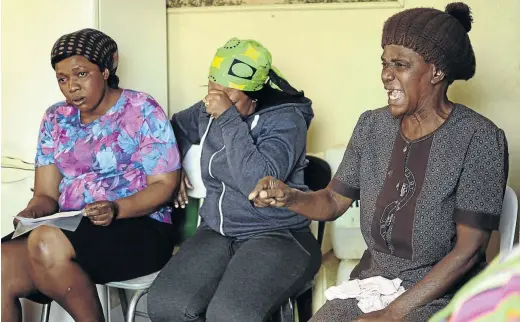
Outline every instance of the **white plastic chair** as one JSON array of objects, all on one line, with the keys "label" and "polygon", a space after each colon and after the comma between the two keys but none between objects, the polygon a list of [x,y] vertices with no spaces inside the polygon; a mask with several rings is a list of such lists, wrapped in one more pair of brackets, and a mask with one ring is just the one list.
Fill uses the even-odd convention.
[{"label": "white plastic chair", "polygon": [[501,217],[500,222],[499,230],[500,236],[500,252],[509,252],[513,247],[514,237],[517,224],[518,208],[518,201],[517,197],[515,193],[511,187],[507,186],[505,191]]},{"label": "white plastic chair", "polygon": [[[116,282],[112,282],[105,284],[106,290],[106,313],[105,320],[109,322],[111,321],[110,308],[110,288],[116,288],[118,291],[124,318],[126,322],[134,322],[136,316],[149,317],[146,313],[135,310],[141,297],[148,293],[149,289],[159,272],[156,272],[148,275],[125,281]],[[49,322],[51,303],[43,305],[40,322]],[[131,298],[130,303],[127,302],[125,290],[131,290],[135,291]]]},{"label": "white plastic chair", "polygon": [[[149,289],[159,272],[156,272],[151,274],[126,281],[112,282],[106,284],[107,290],[107,308],[110,313],[110,289],[113,288],[118,288],[119,296],[124,317],[126,322],[133,322],[136,316],[148,317],[147,313],[141,312],[136,310],[136,307],[141,297],[148,293]],[[127,303],[125,290],[131,290],[135,291],[131,299],[129,304]],[[107,322],[112,321],[109,313],[107,316]]]}]

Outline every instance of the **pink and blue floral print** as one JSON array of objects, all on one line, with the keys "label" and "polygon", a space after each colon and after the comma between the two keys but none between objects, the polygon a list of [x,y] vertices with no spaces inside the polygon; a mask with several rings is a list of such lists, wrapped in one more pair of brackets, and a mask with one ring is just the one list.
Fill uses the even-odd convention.
[{"label": "pink and blue floral print", "polygon": [[[47,110],[41,123],[35,163],[37,168],[55,163],[63,177],[59,186],[60,195],[59,200],[60,211],[80,210],[90,203],[103,200],[117,200],[134,194],[147,186],[147,176],[167,173],[177,170],[181,167],[180,156],[173,130],[168,118],[160,106],[150,95],[136,91],[124,90],[116,104],[98,119],[88,124],[81,124],[79,109],[64,102],[57,103]],[[163,207],[149,215],[152,219],[171,224],[172,207]]]}]

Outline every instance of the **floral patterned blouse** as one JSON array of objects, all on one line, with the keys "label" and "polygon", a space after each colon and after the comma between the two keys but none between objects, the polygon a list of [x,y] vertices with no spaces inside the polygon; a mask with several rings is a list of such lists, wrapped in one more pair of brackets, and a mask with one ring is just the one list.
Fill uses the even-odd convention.
[{"label": "floral patterned blouse", "polygon": [[[60,195],[59,200],[60,211],[79,210],[92,202],[106,200],[115,200],[129,196],[147,187],[146,179],[148,175],[155,175],[175,171],[181,167],[180,156],[175,137],[169,120],[157,102],[147,94],[125,89],[114,106],[98,119],[88,124],[81,124],[79,109],[64,102],[57,103],[46,111],[40,127],[35,164],[39,167],[55,163],[63,177],[59,186]],[[171,207],[163,207],[150,214],[152,218],[165,223],[171,223]]]}]

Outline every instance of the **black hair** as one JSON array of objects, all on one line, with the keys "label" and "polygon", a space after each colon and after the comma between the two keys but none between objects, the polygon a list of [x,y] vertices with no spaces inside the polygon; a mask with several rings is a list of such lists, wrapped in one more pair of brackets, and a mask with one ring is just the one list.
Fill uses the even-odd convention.
[{"label": "black hair", "polygon": [[112,89],[117,89],[119,88],[118,83],[119,85],[119,80],[118,76],[114,74],[110,74],[107,80],[108,87]]},{"label": "black hair", "polygon": [[[113,89],[117,89],[119,88],[118,83],[119,85],[119,77],[116,75],[109,72],[109,75],[107,80],[107,84],[109,88]],[[101,72],[102,74],[106,68],[98,64],[97,64]]]},{"label": "black hair", "polygon": [[[118,83],[119,85],[119,77],[109,71],[109,75],[107,80],[107,84],[109,88],[113,89],[117,89],[119,88]],[[106,68],[107,69],[106,67],[102,66],[99,64],[97,64],[101,72],[102,74]]]},{"label": "black hair", "polygon": [[300,103],[306,101],[303,91],[298,91],[293,87],[284,79],[279,76],[272,70],[269,71],[269,79],[280,88],[280,90],[273,88],[269,84],[265,84],[259,91],[244,91],[245,94],[252,99],[257,101],[257,110],[272,106],[288,103]]}]

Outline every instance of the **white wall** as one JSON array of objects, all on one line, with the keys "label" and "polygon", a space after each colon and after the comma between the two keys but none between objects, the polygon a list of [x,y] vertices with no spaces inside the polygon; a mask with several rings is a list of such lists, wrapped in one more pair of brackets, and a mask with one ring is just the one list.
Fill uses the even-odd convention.
[{"label": "white wall", "polygon": [[99,29],[111,36],[118,43],[120,60],[117,74],[120,78],[120,87],[143,91],[153,96],[161,105],[165,111],[168,111],[167,63],[166,8],[165,0],[101,0],[99,6]]},{"label": "white wall", "polygon": [[36,0],[2,0],[1,34],[2,50],[1,54],[2,60],[2,108],[1,119],[2,155],[15,156],[33,162],[39,126],[44,111],[52,104],[63,99],[56,82],[54,71],[50,64],[50,51],[55,41],[63,34],[83,28],[96,26],[97,0],[83,0],[79,1],[61,0],[46,1]]}]

